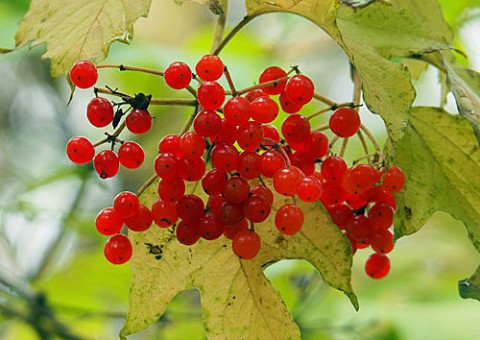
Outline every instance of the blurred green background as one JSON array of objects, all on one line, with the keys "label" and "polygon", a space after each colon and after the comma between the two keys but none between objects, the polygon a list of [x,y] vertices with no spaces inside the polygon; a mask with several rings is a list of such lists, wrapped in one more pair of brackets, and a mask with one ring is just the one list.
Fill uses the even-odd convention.
[{"label": "blurred green background", "polygon": [[[89,165],[81,167],[71,164],[66,158],[64,150],[67,140],[75,135],[83,135],[95,140],[101,139],[104,132],[92,129],[85,118],[86,105],[93,96],[92,91],[77,91],[68,108],[69,88],[65,78],[50,79],[48,61],[41,61],[41,46],[0,56],[0,281],[0,339],[72,338],[93,339],[115,339],[124,322],[129,288],[129,265],[115,267],[104,261],[102,250],[105,239],[94,229],[94,217],[101,208],[109,206],[116,193],[122,190],[136,190],[153,171],[151,165],[160,137],[178,131],[189,111],[181,108],[152,108],[155,131],[139,139],[149,157],[139,171],[124,170],[114,179],[100,181]],[[461,223],[442,213],[437,213],[418,234],[399,240],[391,256],[392,270],[388,278],[378,281],[367,278],[362,268],[369,251],[359,252],[354,259],[353,284],[360,301],[361,309],[357,313],[342,294],[326,286],[311,265],[302,261],[283,261],[268,268],[266,274],[281,293],[300,328],[304,339],[480,339],[480,307],[477,301],[460,299],[457,290],[457,280],[469,276],[480,262],[480,257],[471,244]],[[339,102],[350,101],[352,88],[347,58],[331,39],[310,22],[291,15],[275,14],[257,18],[231,42],[221,55],[239,88],[252,85],[265,67],[297,65],[316,82],[317,91]],[[179,8],[173,1],[154,0],[149,19],[140,19],[135,28],[135,39],[131,45],[113,44],[107,62],[163,69],[171,62],[181,60],[193,66],[199,57],[209,52],[215,17],[204,7],[188,2]],[[199,293],[192,291],[180,294],[171,304],[166,314],[146,330],[130,339],[203,339]],[[476,1],[453,1],[443,0],[442,4],[446,18],[458,34],[457,45],[468,53],[470,67],[480,71],[480,11],[474,8]],[[99,82],[129,93],[151,93],[156,97],[179,96],[164,86],[162,80],[149,75],[102,70]],[[16,26],[28,9],[29,0],[0,0],[0,47],[13,47]],[[428,68],[416,82],[418,105],[439,105],[441,93],[436,70]],[[381,141],[385,140],[383,122],[362,107],[363,120]],[[242,1],[232,1],[228,21],[230,27],[242,18],[245,12]],[[455,106],[450,97],[446,108],[455,113]],[[356,149],[351,147],[350,157],[354,156]]]}]

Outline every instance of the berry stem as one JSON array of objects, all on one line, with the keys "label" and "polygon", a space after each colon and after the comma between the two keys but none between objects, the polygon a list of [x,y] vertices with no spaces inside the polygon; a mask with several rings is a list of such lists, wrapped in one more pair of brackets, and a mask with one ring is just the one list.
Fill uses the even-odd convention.
[{"label": "berry stem", "polygon": [[[235,93],[238,95],[241,95],[249,92],[253,90],[260,89],[274,85],[276,85],[281,82],[285,80],[288,80],[289,77],[287,76],[288,77],[283,77],[270,81],[255,85],[239,90]],[[226,94],[230,95],[234,94],[231,92],[226,92]]]},{"label": "berry stem", "polygon": [[365,125],[361,124],[360,127],[361,131],[363,131],[367,136],[370,140],[375,148],[376,151],[381,152],[381,148],[378,142],[374,136],[371,132]]},{"label": "berry stem", "polygon": [[230,72],[229,73],[228,69],[226,65],[224,68],[224,74],[226,78],[230,88],[232,96],[236,96],[238,93],[235,88]]},{"label": "berry stem", "polygon": [[348,143],[348,142],[350,138],[348,137],[343,139],[341,148],[339,153],[339,157],[344,158],[344,156]]},{"label": "berry stem", "polygon": [[328,130],[330,128],[329,124],[326,124],[322,125],[311,130],[317,131],[321,131]]},{"label": "berry stem", "polygon": [[353,102],[345,102],[343,103],[336,104],[338,103],[336,103],[333,105],[318,111],[305,118],[309,119],[309,120],[324,113],[332,110],[336,110],[338,108],[343,107],[347,107],[354,108],[356,107]]},{"label": "berry stem", "polygon": [[[94,147],[96,147],[108,142],[109,141],[113,139],[111,138],[115,138],[119,136],[121,132],[125,129],[126,125],[126,123],[124,120],[121,125],[118,126],[112,135],[108,135],[103,139],[93,144]],[[112,147],[113,149],[113,144],[115,143],[112,143]]]},{"label": "berry stem", "polygon": [[[361,143],[364,150],[365,155],[369,155],[369,153],[368,146],[367,146],[365,138],[361,130],[358,130],[357,135]],[[371,161],[370,156],[368,156],[368,162],[370,165]]]},{"label": "berry stem", "polygon": [[291,163],[288,155],[282,147],[278,145],[274,145],[275,149],[284,157],[287,167],[290,167],[291,165]]},{"label": "berry stem", "polygon": [[245,16],[231,31],[227,34],[214,50],[212,54],[214,55],[218,55],[234,36],[244,27],[253,19],[257,16]]},{"label": "berry stem", "polygon": [[[196,100],[191,99],[171,98],[166,99],[164,98],[154,98],[150,100],[150,105],[158,105],[181,106],[195,106],[198,104]],[[122,100],[128,100],[132,98],[126,95],[115,92],[109,89],[99,88],[95,88],[95,93],[100,93],[112,95],[122,98]]]},{"label": "berry stem", "polygon": [[335,144],[339,139],[339,137],[335,135],[331,140],[330,143],[330,149],[332,149]]},{"label": "berry stem", "polygon": [[215,27],[214,36],[213,34],[213,39],[210,51],[211,54],[215,54],[216,49],[218,48],[222,41],[223,35],[224,37],[226,23],[227,19],[228,9],[228,4],[224,9],[223,7],[223,12],[219,15],[218,16]]},{"label": "berry stem", "polygon": [[336,103],[328,98],[318,93],[314,93],[314,94],[313,98],[317,99],[317,100],[322,102],[326,104],[331,107],[333,107]]},{"label": "berry stem", "polygon": [[133,71],[152,74],[160,76],[164,76],[164,72],[162,71],[155,70],[141,67],[132,66],[120,64],[104,64],[102,65],[97,65],[97,69],[104,68],[115,68],[120,70],[121,71]]},{"label": "berry stem", "polygon": [[158,177],[158,175],[157,174],[153,174],[145,183],[144,182],[141,186],[137,191],[136,195],[138,196],[136,197],[140,197],[150,185],[152,185]]}]

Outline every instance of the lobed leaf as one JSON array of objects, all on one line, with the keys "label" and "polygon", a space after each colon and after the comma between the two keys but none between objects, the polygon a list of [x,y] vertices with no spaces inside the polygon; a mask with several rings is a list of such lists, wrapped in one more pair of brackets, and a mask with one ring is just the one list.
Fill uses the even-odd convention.
[{"label": "lobed leaf", "polygon": [[32,0],[28,12],[22,21],[16,34],[16,47],[21,48],[33,41],[35,45],[47,43],[47,49],[43,57],[52,59],[51,71],[53,76],[58,76],[67,72],[75,62],[82,59],[99,60],[105,57],[111,44],[115,41],[129,43],[133,35],[133,25],[138,18],[147,15],[151,4],[151,0],[122,0],[118,1],[110,0],[90,0],[78,1],[56,0]]},{"label": "lobed leaf", "polygon": [[[194,288],[199,290],[201,294],[203,320],[207,337],[215,339],[226,338],[239,339],[272,338],[296,339],[300,337],[299,330],[280,296],[263,274],[263,268],[281,259],[305,259],[314,265],[320,272],[325,281],[333,287],[343,291],[358,309],[358,304],[350,283],[352,256],[349,242],[335,225],[331,221],[327,213],[318,205],[301,204],[305,214],[305,225],[298,234],[291,236],[282,235],[274,226],[274,213],[264,222],[255,226],[262,239],[262,247],[256,258],[247,261],[241,260],[232,252],[231,242],[223,237],[214,241],[201,240],[195,245],[188,247],[179,243],[170,229],[162,229],[154,226],[145,233],[132,233],[130,237],[134,245],[134,256],[131,261],[132,281],[129,312],[125,326],[120,335],[124,336],[138,332],[157,320],[165,311],[170,300],[181,291]],[[157,260],[145,244],[151,244],[161,249],[161,258]],[[151,204],[157,195],[151,189],[144,203]],[[284,199],[277,196],[277,202]]]}]

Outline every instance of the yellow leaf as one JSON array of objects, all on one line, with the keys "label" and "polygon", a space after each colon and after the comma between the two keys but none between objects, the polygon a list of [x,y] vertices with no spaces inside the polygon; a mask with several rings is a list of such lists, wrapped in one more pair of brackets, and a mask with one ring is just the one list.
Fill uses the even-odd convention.
[{"label": "yellow leaf", "polygon": [[33,0],[28,12],[22,21],[16,34],[16,47],[20,48],[33,41],[35,45],[47,43],[47,50],[44,57],[52,59],[52,76],[58,76],[67,72],[75,62],[82,59],[97,60],[103,59],[107,55],[110,45],[115,41],[130,42],[133,34],[133,24],[141,16],[146,16],[150,7],[151,0],[91,0],[78,1],[58,0]]}]

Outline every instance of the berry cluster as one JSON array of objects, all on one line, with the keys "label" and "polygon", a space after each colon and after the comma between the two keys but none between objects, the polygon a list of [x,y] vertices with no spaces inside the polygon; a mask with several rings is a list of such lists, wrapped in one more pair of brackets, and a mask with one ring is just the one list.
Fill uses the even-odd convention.
[{"label": "berry cluster", "polygon": [[[362,124],[354,103],[336,104],[315,93],[313,82],[295,68],[288,72],[275,66],[265,69],[260,76],[258,85],[237,91],[226,67],[218,56],[207,55],[198,60],[194,75],[189,66],[182,62],[174,62],[157,75],[163,76],[167,85],[176,90],[186,89],[195,96],[194,104],[196,108],[191,124],[181,133],[164,136],[159,142],[154,168],[158,183],[158,198],[150,208],[140,204],[137,196],[130,192],[120,193],[114,200],[113,207],[104,209],[97,215],[96,228],[102,234],[112,236],[105,245],[105,256],[111,262],[117,264],[126,262],[132,254],[131,243],[121,232],[124,225],[131,231],[140,232],[147,230],[153,223],[162,228],[174,228],[178,242],[190,246],[200,239],[213,240],[223,236],[232,240],[232,251],[242,259],[254,259],[261,247],[261,240],[254,224],[264,222],[274,210],[274,223],[280,233],[291,235],[300,231],[304,221],[303,211],[296,203],[298,199],[309,203],[320,201],[327,209],[334,223],[343,231],[350,241],[353,251],[370,246],[375,252],[368,260],[365,267],[368,275],[374,278],[381,278],[389,272],[390,264],[387,254],[393,249],[393,235],[390,230],[396,205],[393,194],[403,187],[405,178],[401,170],[394,166],[386,170],[381,161],[374,162],[379,154],[365,155],[366,164],[355,162],[350,168],[342,157],[344,149],[337,157],[331,149],[338,138],[348,138],[361,133]],[[120,163],[127,168],[137,168],[144,161],[144,152],[139,144],[119,140],[119,135],[125,126],[133,133],[147,133],[152,124],[152,118],[147,110],[151,98],[142,94],[131,97],[110,89],[101,91],[96,88],[95,93],[101,92],[122,97],[123,103],[113,105],[105,98],[95,97],[87,107],[87,117],[91,124],[100,128],[112,124],[117,130],[95,145],[83,137],[72,138],[67,145],[67,154],[74,163],[87,163],[93,159],[95,169],[103,179],[117,174]],[[96,66],[87,61],[80,61],[71,69],[70,80],[82,89],[93,86],[98,78]],[[315,97],[331,106],[308,117],[297,113]],[[311,128],[311,118],[326,111],[334,111],[327,127]],[[208,199],[204,201],[199,195],[185,193],[186,182],[199,182]],[[280,109],[286,113],[279,131],[272,123],[280,113]],[[277,204],[274,193],[292,199],[288,204]],[[112,148],[95,154],[95,147],[110,142]],[[227,91],[218,81],[223,75],[231,88]],[[334,137],[330,140],[322,131],[330,129]],[[190,85],[194,81],[198,83],[197,90]],[[121,144],[116,155],[114,151],[117,144]],[[127,70],[126,66],[120,65],[120,70]],[[123,115],[127,118],[119,125]]]}]

